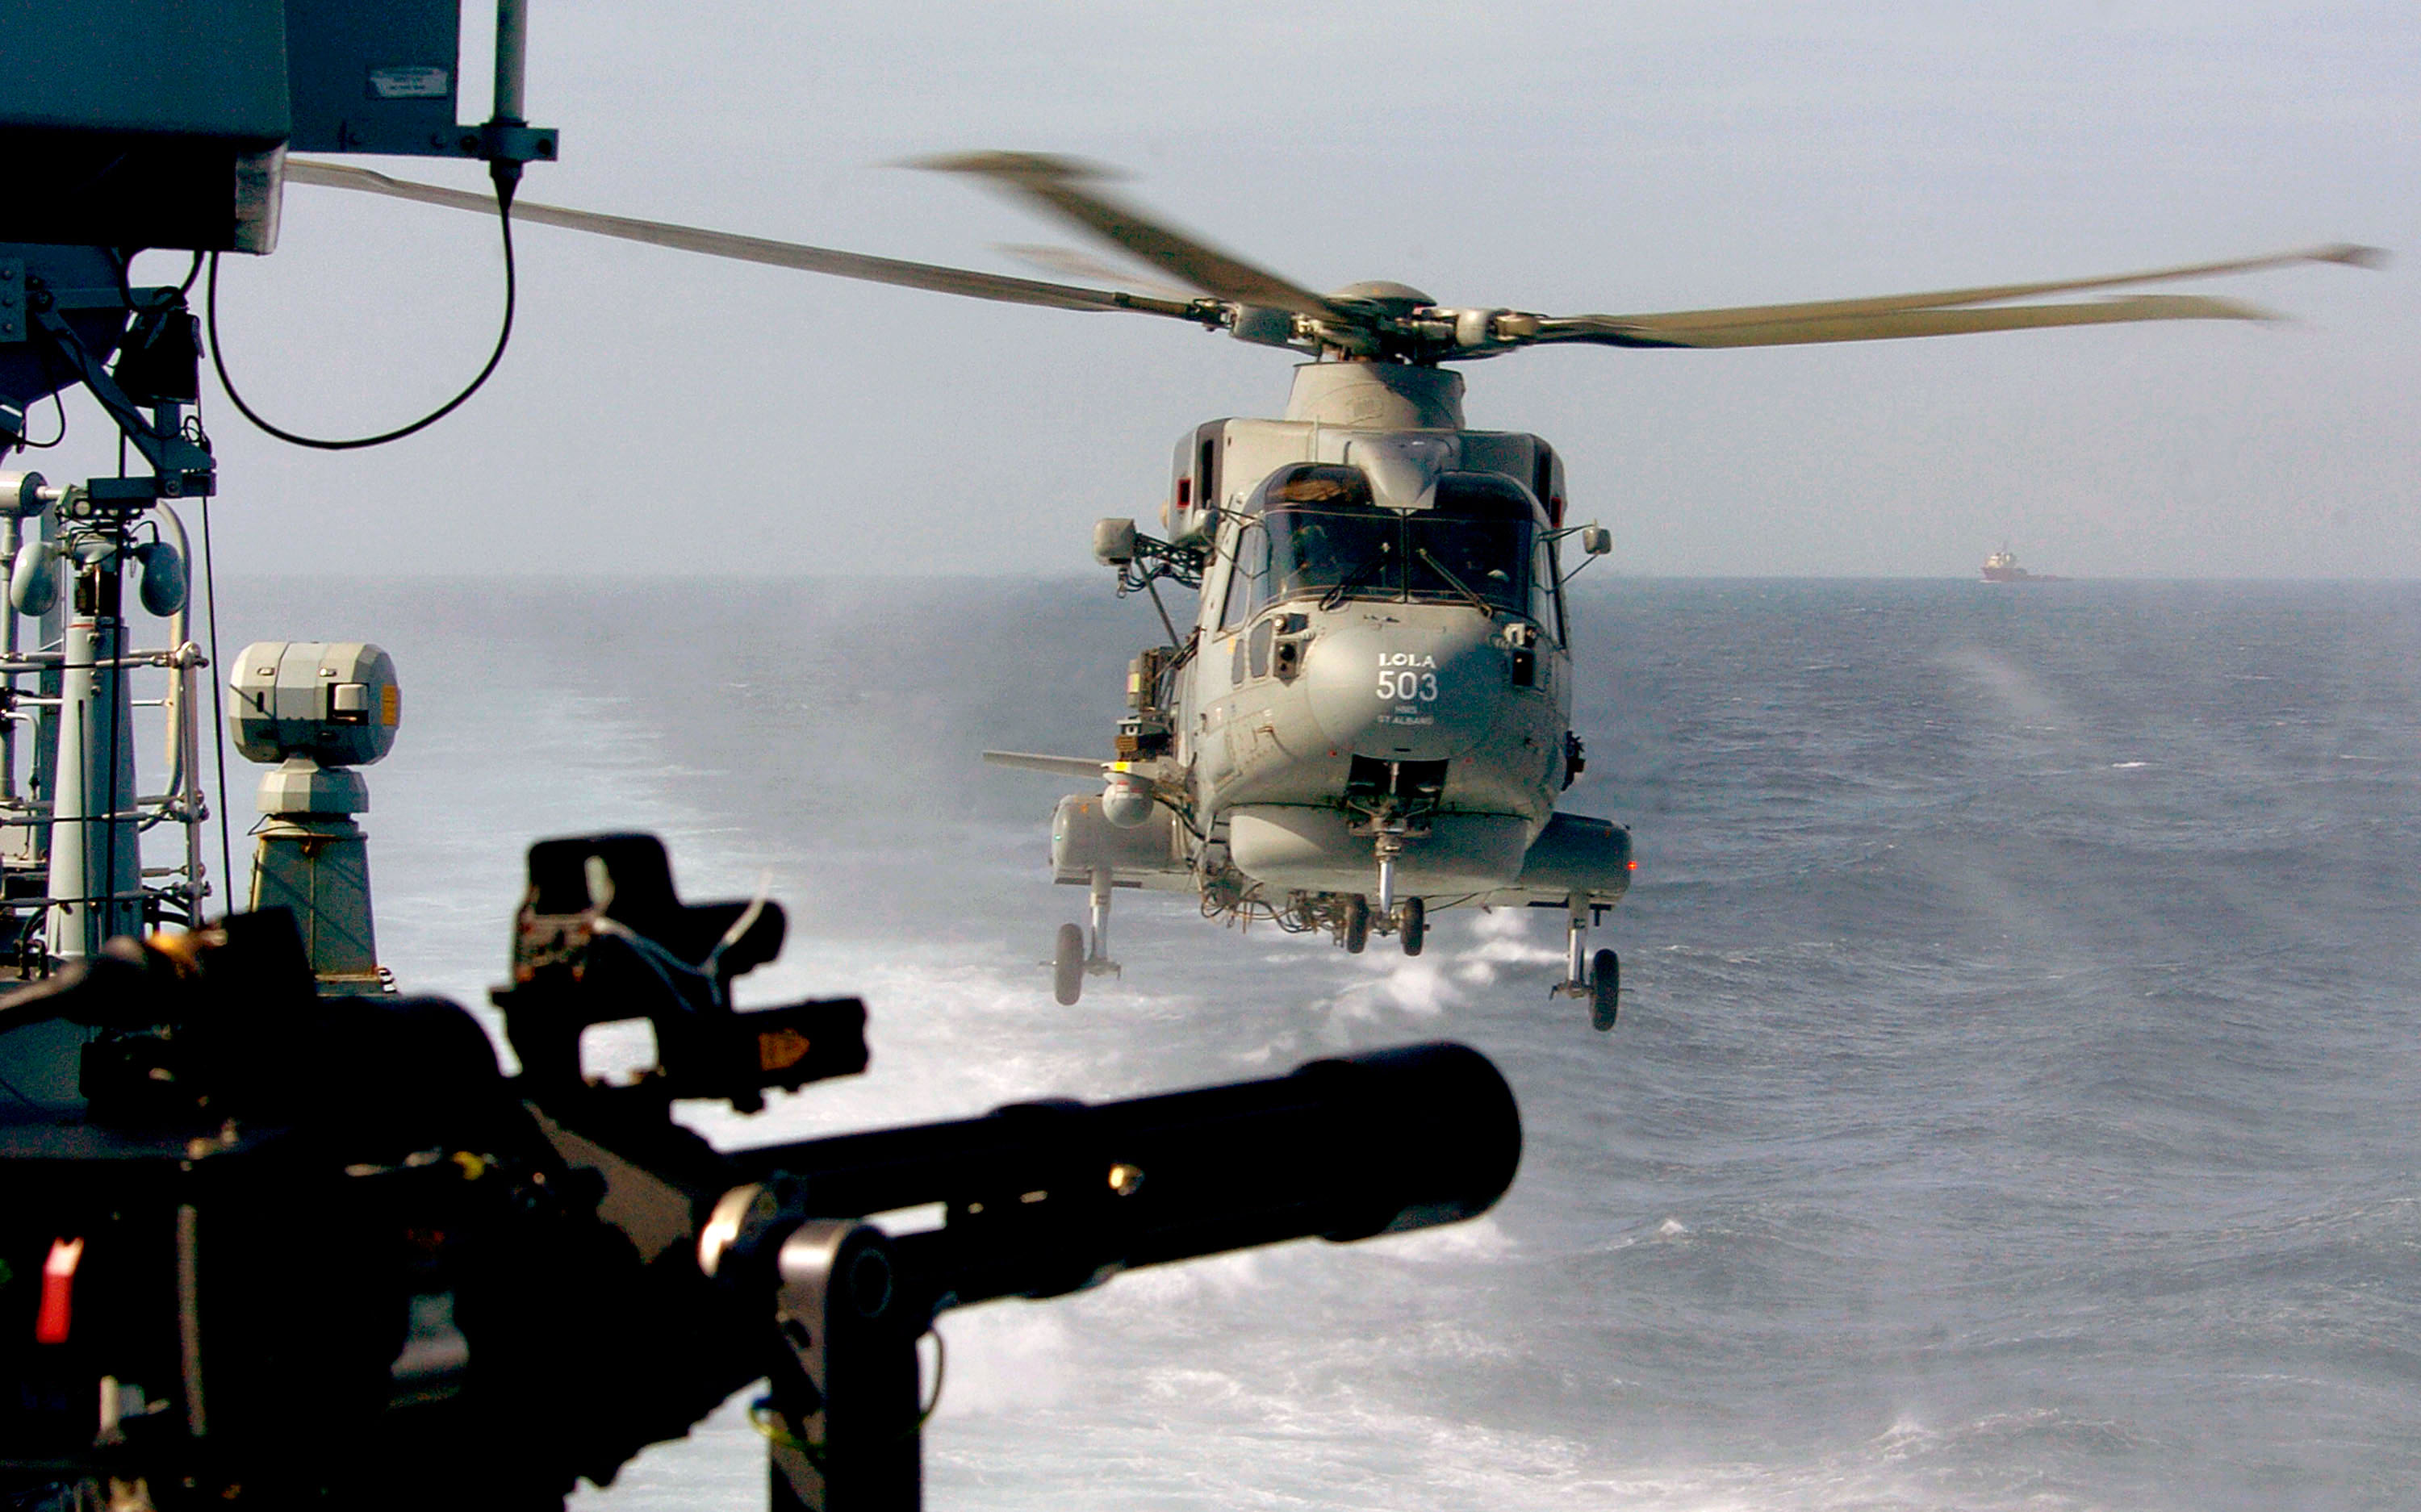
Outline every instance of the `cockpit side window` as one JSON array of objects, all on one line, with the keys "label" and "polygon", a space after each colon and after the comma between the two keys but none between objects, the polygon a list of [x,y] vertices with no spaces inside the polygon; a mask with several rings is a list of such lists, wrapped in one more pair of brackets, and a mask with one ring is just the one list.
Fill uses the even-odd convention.
[{"label": "cockpit side window", "polygon": [[1266,600],[1271,551],[1269,536],[1260,520],[1245,519],[1236,538],[1234,564],[1227,584],[1219,628],[1224,631],[1238,627]]},{"label": "cockpit side window", "polygon": [[1559,558],[1555,541],[1550,537],[1541,536],[1534,549],[1535,569],[1532,590],[1531,617],[1560,645],[1570,644],[1560,591]]}]

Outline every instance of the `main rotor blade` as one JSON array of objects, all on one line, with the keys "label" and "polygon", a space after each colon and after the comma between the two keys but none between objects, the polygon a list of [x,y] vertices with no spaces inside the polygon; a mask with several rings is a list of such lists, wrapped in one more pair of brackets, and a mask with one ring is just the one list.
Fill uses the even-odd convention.
[{"label": "main rotor blade", "polygon": [[1967,308],[1897,310],[1873,314],[1694,324],[1679,317],[1584,317],[1541,319],[1536,342],[1588,343],[1631,348],[1727,348],[1844,342],[2077,325],[2188,319],[2272,320],[2272,313],[2241,303],[2201,296],[2142,295],[2085,303]]},{"label": "main rotor blade", "polygon": [[[1199,320],[1204,312],[1194,304],[1113,290],[1102,290],[882,257],[516,200],[510,212],[516,221],[545,225],[716,257],[987,300],[1070,310],[1125,310]],[[289,159],[284,169],[289,181],[364,192],[486,214],[496,210],[492,195],[396,179],[368,169],[311,160]]]},{"label": "main rotor blade", "polygon": [[1352,323],[1354,312],[1152,219],[1085,185],[1107,176],[1075,160],[1034,153],[983,152],[932,157],[914,161],[913,167],[973,175],[1020,195],[1216,298],[1243,304],[1275,308],[1316,319]]},{"label": "main rotor blade", "polygon": [[1195,297],[1187,291],[1158,280],[1142,278],[1072,248],[1058,245],[1022,243],[995,243],[993,249],[1039,269],[1063,276],[1122,283],[1136,292],[1186,301]]},{"label": "main rotor blade", "polygon": [[[1709,334],[1729,327],[1768,330],[1803,322],[1830,322],[1844,319],[1997,304],[2008,300],[2248,272],[2308,262],[2329,262],[2366,268],[2382,267],[2387,255],[2381,250],[2344,242],[2270,255],[2098,277],[1821,302],[1625,316],[1589,316],[1568,318],[1649,335],[1673,335],[1673,341],[1642,343],[1696,346],[1775,344],[1768,339],[1731,341],[1711,339]],[[2046,321],[2026,323],[2093,323],[2097,320],[2193,317],[2163,316],[2103,316],[2074,321]],[[1804,340],[1866,339],[1855,335],[1799,337]],[[1936,334],[1928,332],[1877,332],[1874,335]],[[1957,329],[2005,329],[1998,325]]]}]

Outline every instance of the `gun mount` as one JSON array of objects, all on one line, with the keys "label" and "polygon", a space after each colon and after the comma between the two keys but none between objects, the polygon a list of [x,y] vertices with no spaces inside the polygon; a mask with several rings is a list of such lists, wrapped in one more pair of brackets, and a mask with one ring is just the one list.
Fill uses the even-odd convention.
[{"label": "gun mount", "polygon": [[[0,1160],[11,1199],[0,1218],[0,1393],[22,1406],[0,1417],[0,1506],[305,1506],[337,1493],[363,1508],[554,1507],[579,1476],[603,1485],[645,1444],[672,1438],[759,1379],[775,1508],[914,1507],[920,1499],[918,1340],[942,1312],[1003,1297],[1055,1297],[1132,1269],[1303,1237],[1348,1240],[1475,1216],[1507,1188],[1520,1157],[1519,1115],[1501,1076],[1475,1051],[1440,1044],[1310,1063],[1288,1076],[1100,1104],[1031,1101],[969,1119],[720,1152],[671,1117],[679,1098],[761,1107],[764,1092],[864,1069],[863,1006],[853,998],[738,1009],[730,983],[779,951],[784,918],[772,900],[684,905],[655,839],[627,834],[538,844],[514,936],[512,984],[495,994],[523,1068],[508,1077],[472,1016],[442,999],[320,994],[289,915],[268,910],[187,935],[125,939],[0,1003]],[[591,1026],[639,1019],[655,1032],[659,1064],[618,1083],[584,1074],[578,1039]],[[940,1226],[890,1239],[867,1217],[932,1204]]]}]

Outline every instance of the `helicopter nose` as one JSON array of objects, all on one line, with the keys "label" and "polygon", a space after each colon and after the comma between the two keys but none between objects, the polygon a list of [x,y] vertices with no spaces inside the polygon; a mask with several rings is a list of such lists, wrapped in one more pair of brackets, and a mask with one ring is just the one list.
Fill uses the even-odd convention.
[{"label": "helicopter nose", "polygon": [[1481,745],[1505,716],[1509,686],[1503,655],[1492,640],[1493,625],[1460,605],[1390,604],[1382,606],[1351,605],[1331,614],[1304,651],[1304,671],[1314,718],[1332,747],[1362,756],[1410,760],[1452,760]]}]

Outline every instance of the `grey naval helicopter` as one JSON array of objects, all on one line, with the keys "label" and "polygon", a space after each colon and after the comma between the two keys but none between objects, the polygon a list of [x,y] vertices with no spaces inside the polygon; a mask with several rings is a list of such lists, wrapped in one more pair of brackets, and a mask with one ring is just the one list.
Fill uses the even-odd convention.
[{"label": "grey naval helicopter", "polygon": [[[779,266],[1010,303],[1169,317],[1303,356],[1282,417],[1213,419],[1179,440],[1156,537],[1121,519],[1097,523],[1093,550],[1126,592],[1148,592],[1168,637],[1134,658],[1110,757],[986,751],[984,759],[1098,787],[1060,799],[1050,827],[1054,881],[1089,889],[1091,927],[1061,927],[1052,965],[1057,1002],[1075,1004],[1086,976],[1118,971],[1107,949],[1111,898],[1122,886],[1195,894],[1205,915],[1327,934],[1355,953],[1376,933],[1419,955],[1429,911],[1463,905],[1558,908],[1568,918],[1566,972],[1552,992],[1588,1001],[1595,1028],[1612,1028],[1619,1001],[1619,958],[1587,948],[1587,931],[1628,890],[1634,863],[1626,826],[1554,808],[1584,766],[1584,743],[1570,726],[1574,668],[1566,586],[1582,565],[1612,549],[1603,527],[1570,523],[1563,461],[1542,437],[1466,428],[1458,363],[1566,342],[1636,349],[1772,346],[2176,319],[2265,319],[2264,311],[2220,298],[2135,293],[2073,304],[2012,302],[2314,261],[2372,265],[2374,250],[2344,244],[2127,274],[1818,303],[1624,316],[1549,316],[1508,308],[1446,306],[1405,284],[1367,281],[1319,295],[1112,198],[1098,169],[1060,157],[993,152],[929,159],[917,165],[979,178],[1196,290],[1148,293],[1047,283],[519,202],[516,219]],[[361,168],[294,160],[288,179],[492,212],[486,196],[394,180]],[[1163,581],[1199,591],[1193,625],[1181,633],[1158,591]],[[1120,276],[1070,253],[1054,264]]]}]

